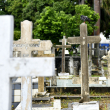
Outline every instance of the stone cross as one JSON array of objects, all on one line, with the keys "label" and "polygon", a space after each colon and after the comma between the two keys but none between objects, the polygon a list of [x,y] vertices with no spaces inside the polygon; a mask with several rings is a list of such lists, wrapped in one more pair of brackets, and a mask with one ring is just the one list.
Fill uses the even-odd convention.
[{"label": "stone cross", "polygon": [[[38,76],[42,77],[47,76],[53,76],[55,73],[55,58],[50,57],[46,58],[12,58],[13,56],[13,49],[12,45],[13,41],[13,33],[14,21],[13,16],[0,16],[0,37],[0,53],[1,51],[0,58],[0,89],[1,87],[0,94],[0,109],[3,110],[11,110],[11,106],[12,92],[12,83],[11,78],[14,77],[25,77],[30,76],[30,77],[34,76]],[[32,94],[28,94],[28,96],[26,91],[25,93],[24,91],[23,96],[24,100],[25,98],[25,103],[22,103],[22,109],[20,110],[32,110],[32,101],[28,100],[27,96],[31,97]],[[24,90],[27,91],[28,91],[28,89],[27,85],[31,83],[28,82],[31,80],[27,79],[26,81],[27,81],[27,84],[26,84],[26,82],[23,83]]]},{"label": "stone cross", "polygon": [[88,69],[88,45],[87,47],[88,43],[97,43],[101,41],[99,40],[101,40],[99,36],[88,36],[87,38],[87,24],[83,23],[80,25],[80,37],[68,37],[67,43],[68,42],[70,44],[80,44],[81,46],[81,73],[82,77],[81,90],[81,97],[83,98],[84,102],[89,101],[89,84]]},{"label": "stone cross", "polygon": [[56,45],[57,48],[62,48],[62,73],[65,73],[65,48],[71,48],[71,45],[65,45],[66,40],[65,37],[66,36],[63,36],[62,43],[62,45]]},{"label": "stone cross", "polygon": [[[12,42],[15,44],[13,44],[14,48],[13,47],[14,51],[18,52],[19,50],[21,53],[21,57],[31,57],[31,53],[33,49],[33,46],[35,50],[35,47],[39,47],[39,39],[37,40],[32,41],[32,22],[31,22],[27,20],[26,20],[22,22],[21,23],[21,39],[20,39],[17,41]],[[23,105],[25,102],[25,98],[24,100],[23,94],[27,94],[27,100],[29,100],[30,102],[27,102],[27,104],[30,104],[29,106],[31,106],[32,95],[31,97],[31,95],[28,95],[33,93],[31,93],[32,91],[32,78],[30,77],[22,77],[21,80],[22,78],[21,83],[21,101]],[[27,86],[27,90],[25,90],[23,86]]]},{"label": "stone cross", "polygon": [[[19,50],[21,53],[21,57],[31,57],[31,53],[33,50],[36,51],[34,50],[38,51],[39,49],[40,48],[42,50],[46,50],[44,49],[49,50],[50,50],[52,46],[53,45],[49,45],[49,41],[47,41],[48,43],[48,48],[47,46],[44,42],[45,46],[45,48],[42,47],[43,48],[39,47],[40,46],[41,46],[41,41],[38,39],[32,39],[32,22],[27,20],[26,20],[22,22],[21,23],[21,39],[20,39],[17,41],[12,42],[15,44],[13,44],[14,48],[13,47],[14,51],[18,52]],[[29,97],[28,94],[31,94],[32,91],[31,90],[32,87],[30,86],[32,86],[31,81],[32,83],[32,78],[30,77],[22,77],[21,84],[21,100],[24,104],[25,103],[25,99],[23,97],[23,93],[26,93],[27,92],[28,101],[29,99],[31,103],[31,101],[32,97]],[[38,77],[38,84],[38,91],[42,90],[41,92],[45,91],[44,90],[44,78],[42,77]],[[26,92],[23,88],[24,88],[23,86],[25,82],[27,84],[27,88],[28,88]],[[30,84],[27,83],[27,81],[28,79]],[[39,80],[43,80],[41,81],[39,81]]]}]

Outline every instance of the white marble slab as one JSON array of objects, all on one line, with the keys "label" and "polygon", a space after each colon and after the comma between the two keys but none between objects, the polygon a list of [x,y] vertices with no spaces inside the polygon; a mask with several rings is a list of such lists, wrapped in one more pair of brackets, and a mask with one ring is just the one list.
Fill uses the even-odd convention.
[{"label": "white marble slab", "polygon": [[106,80],[106,77],[99,77],[99,80]]},{"label": "white marble slab", "polygon": [[99,110],[99,102],[95,101],[90,101],[92,102],[80,103],[77,102],[73,104],[73,110]]},{"label": "white marble slab", "polygon": [[68,73],[58,73],[58,76],[68,76],[70,74]]}]

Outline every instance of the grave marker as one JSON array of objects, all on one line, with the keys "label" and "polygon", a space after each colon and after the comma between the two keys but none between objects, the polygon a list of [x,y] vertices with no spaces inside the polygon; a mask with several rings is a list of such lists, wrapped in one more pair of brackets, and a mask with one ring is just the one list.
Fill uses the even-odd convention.
[{"label": "grave marker", "polygon": [[[0,73],[1,71],[0,78],[0,88],[3,88],[0,91],[0,96],[1,94],[0,101],[0,109],[3,110],[11,110],[11,104],[12,84],[11,77],[20,77],[25,76],[23,77],[32,76],[38,76],[42,77],[47,76],[53,76],[55,73],[55,59],[51,57],[52,58],[46,57],[48,58],[12,58],[13,54],[12,56],[13,50],[12,46],[13,38],[13,33],[14,21],[13,16],[0,16],[0,37],[0,53],[1,51],[0,58]],[[27,94],[23,93],[23,97],[25,100],[24,106],[22,103],[22,110],[30,110],[32,109],[32,105],[31,105],[29,100],[27,98]],[[25,91],[26,89],[27,91],[27,86],[23,86]],[[29,80],[26,80],[28,84],[29,84]],[[26,83],[23,84],[26,85]],[[31,95],[33,94],[28,94]],[[27,106],[26,104],[27,102]]]},{"label": "grave marker", "polygon": [[81,73],[82,77],[81,92],[81,97],[83,98],[84,102],[89,101],[89,84],[88,69],[88,46],[87,48],[88,43],[97,43],[101,41],[99,40],[101,40],[99,36],[88,36],[87,38],[87,24],[83,23],[80,25],[80,37],[68,37],[67,43],[68,42],[70,44],[80,44],[81,46]]},{"label": "grave marker", "polygon": [[[22,22],[21,23],[21,39],[17,40],[19,41],[14,41],[13,47],[14,45],[14,51],[18,51],[16,52],[20,51],[21,53],[21,57],[31,57],[31,53],[33,49],[33,47],[36,48],[34,47],[39,47],[40,43],[39,39],[32,41],[32,22],[31,22],[27,20],[26,20]],[[30,105],[31,107],[32,95],[28,95],[33,93],[31,93],[32,91],[32,78],[30,77],[22,77],[21,80],[22,78],[21,83],[21,101],[23,105],[22,106],[25,104],[25,99],[23,97],[24,94],[27,94],[27,100],[30,100],[26,103],[29,107]],[[27,90],[24,89],[24,86],[27,86]]]},{"label": "grave marker", "polygon": [[[34,50],[38,51],[38,47],[39,49],[41,45],[41,41],[38,39],[32,39],[32,22],[31,22],[27,20],[26,20],[22,22],[21,23],[21,39],[20,39],[17,41],[12,42],[15,44],[13,44],[14,48],[14,51],[19,52],[17,51],[21,52],[21,57],[31,57],[32,51],[36,51]],[[22,91],[21,96],[21,100],[24,104],[25,102],[24,98],[23,100],[23,95],[24,93],[27,94],[28,100],[30,101],[30,105],[31,103],[32,97],[28,97],[28,94],[31,94],[32,91],[31,90],[32,86],[31,81],[32,83],[32,78],[30,77],[22,77],[21,84],[21,93]],[[44,78],[42,77],[38,77],[38,91],[40,92],[44,92]],[[24,90],[23,87],[24,89],[23,84],[26,83],[28,88],[27,91]],[[47,44],[46,46],[44,42],[45,48],[46,47],[48,48],[46,50],[50,50],[52,46],[52,44],[48,46],[50,46],[51,47],[47,47],[47,46]],[[49,41],[47,41],[48,43],[49,45]],[[29,83],[27,82],[29,79]],[[49,51],[46,51],[46,52],[47,53]],[[43,48],[41,48],[42,50],[43,50]],[[44,47],[44,51],[45,49]],[[45,53],[45,51],[43,52]],[[25,84],[24,86],[26,86]],[[28,103],[29,105],[29,102]]]},{"label": "grave marker", "polygon": [[63,36],[62,43],[62,45],[56,45],[57,48],[62,48],[62,73],[65,73],[65,48],[71,48],[71,45],[65,45],[66,40],[65,37],[66,36]]}]

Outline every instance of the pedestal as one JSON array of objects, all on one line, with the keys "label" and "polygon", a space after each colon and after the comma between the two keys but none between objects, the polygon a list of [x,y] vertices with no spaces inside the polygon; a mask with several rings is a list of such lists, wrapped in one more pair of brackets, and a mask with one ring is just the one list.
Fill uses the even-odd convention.
[{"label": "pedestal", "polygon": [[58,76],[68,76],[70,74],[68,73],[58,73]]}]

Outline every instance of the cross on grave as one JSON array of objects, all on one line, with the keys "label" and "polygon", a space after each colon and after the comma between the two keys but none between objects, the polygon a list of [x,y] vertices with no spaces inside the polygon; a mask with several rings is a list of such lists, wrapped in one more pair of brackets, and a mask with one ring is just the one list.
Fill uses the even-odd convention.
[{"label": "cross on grave", "polygon": [[67,41],[69,45],[70,44],[80,44],[81,46],[81,73],[82,77],[81,90],[81,97],[83,98],[84,102],[89,101],[89,84],[88,69],[88,45],[87,47],[88,43],[99,43],[101,39],[100,38],[99,36],[88,36],[87,38],[87,24],[83,23],[80,25],[80,37],[68,37]]},{"label": "cross on grave", "polygon": [[[16,50],[17,54],[19,50],[21,53],[21,57],[31,57],[31,53],[33,49],[32,47],[39,46],[39,40],[33,42],[32,39],[32,33],[31,35],[32,31],[32,22],[31,22],[27,20],[26,20],[22,22],[21,23],[21,39],[20,39],[17,41],[12,42],[15,44],[13,44],[14,48],[13,48],[15,52]],[[22,104],[26,103],[27,105],[31,106],[31,104],[32,96],[28,94],[32,94],[32,83],[31,85],[32,81],[32,78],[30,77],[22,77],[21,80],[22,78],[21,83],[21,100]],[[25,98],[22,96],[25,94],[27,94],[27,100],[29,100],[29,102],[25,102]],[[27,86],[27,90],[25,90],[23,86]]]},{"label": "cross on grave", "polygon": [[108,86],[110,86],[110,51],[109,49],[108,54],[109,55],[105,56],[101,57],[104,59],[107,59],[108,63]]},{"label": "cross on grave", "polygon": [[[38,39],[32,39],[32,22],[27,20],[26,20],[22,22],[21,23],[21,39],[17,40],[19,41],[14,41],[13,44],[13,50],[17,52],[20,51],[21,53],[21,57],[31,57],[31,53],[34,49],[34,51],[39,49],[40,44],[40,40]],[[21,84],[21,100],[22,104],[25,103],[25,99],[23,97],[24,92],[26,95],[27,93],[27,97],[30,102],[31,105],[31,99],[32,99],[31,95],[29,98],[28,94],[31,94],[32,90],[31,91],[32,85],[31,86],[32,78],[30,77],[22,77]],[[42,82],[39,82],[38,84],[38,88],[40,91],[41,89],[43,93],[44,87],[44,80],[43,82],[44,78],[42,77],[40,78],[39,76],[38,79],[42,79]],[[23,88],[25,87],[23,87],[24,83],[26,84],[28,89],[27,90],[26,92]],[[27,80],[29,80],[29,83],[27,83]],[[52,48],[47,48],[48,50]],[[41,87],[40,86],[40,90],[39,87],[39,83]]]},{"label": "cross on grave", "polygon": [[[0,37],[0,53],[1,51],[0,58],[0,89],[1,87],[0,94],[0,109],[3,110],[11,110],[11,106],[12,92],[12,83],[11,78],[14,77],[20,77],[25,76],[23,77],[32,76],[38,76],[42,77],[47,76],[53,76],[55,73],[55,59],[51,57],[35,58],[12,58],[13,56],[13,50],[12,46],[13,38],[13,33],[14,21],[13,16],[0,16]],[[22,109],[20,110],[32,110],[32,101],[28,100],[27,96],[27,92],[24,92],[23,95],[24,100],[25,98],[25,103],[22,103],[21,107]],[[29,83],[30,80],[26,79],[27,83],[24,82],[23,85],[25,91],[28,91],[28,89],[27,85],[31,83]],[[28,93],[28,97],[29,97],[33,94]]]},{"label": "cross on grave", "polygon": [[63,36],[62,43],[62,45],[56,45],[56,48],[62,48],[62,73],[65,73],[65,48],[71,48],[71,45],[65,45],[66,40],[65,37],[65,36]]}]

